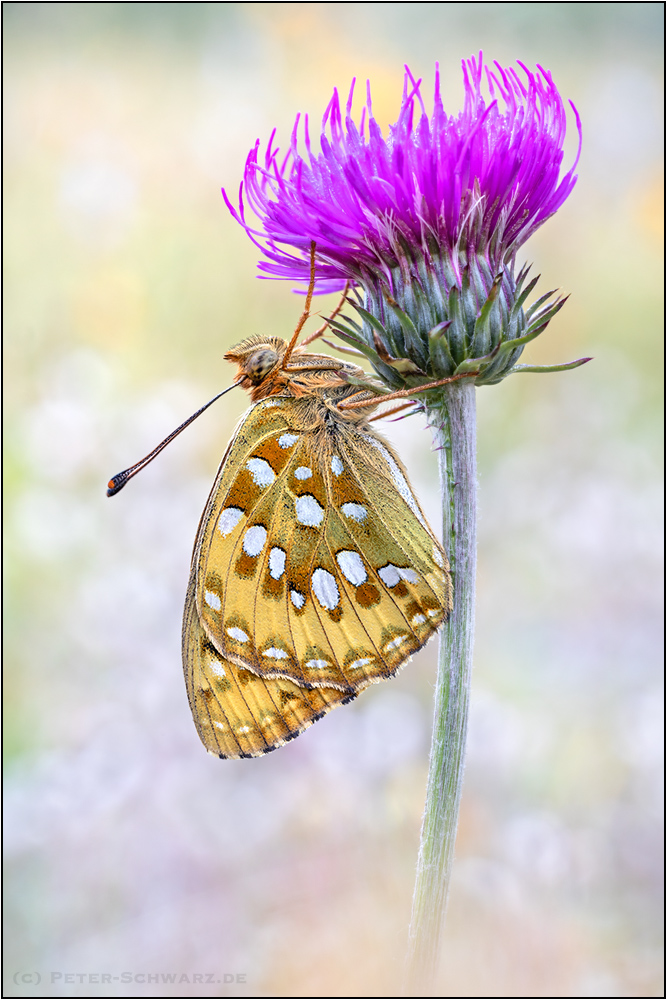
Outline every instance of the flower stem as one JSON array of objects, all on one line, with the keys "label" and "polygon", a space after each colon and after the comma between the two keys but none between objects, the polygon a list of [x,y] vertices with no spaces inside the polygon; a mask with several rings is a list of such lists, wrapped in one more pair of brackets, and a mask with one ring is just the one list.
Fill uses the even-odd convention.
[{"label": "flower stem", "polygon": [[475,385],[467,380],[444,385],[441,405],[430,406],[429,415],[436,432],[442,488],[444,545],[449,557],[453,588],[453,609],[441,632],[430,762],[409,938],[407,996],[441,995],[432,992],[437,971],[440,941],[452,869],[463,777],[474,633],[476,551],[476,432]]}]

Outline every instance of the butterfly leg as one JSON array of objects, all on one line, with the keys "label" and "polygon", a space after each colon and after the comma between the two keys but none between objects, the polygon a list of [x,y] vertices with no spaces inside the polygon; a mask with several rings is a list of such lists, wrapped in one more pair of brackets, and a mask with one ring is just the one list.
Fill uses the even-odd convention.
[{"label": "butterfly leg", "polygon": [[410,401],[402,404],[369,418],[369,423],[377,420],[384,419],[394,414],[410,408],[414,404]]},{"label": "butterfly leg", "polygon": [[315,241],[311,241],[310,254],[310,280],[306,298],[304,310],[302,314],[289,344],[283,357],[281,368],[284,370],[295,347],[300,333],[303,327],[310,315],[310,307],[314,290],[315,282],[315,261],[316,245]]},{"label": "butterfly leg", "polygon": [[347,408],[352,408],[375,407],[384,401],[385,397],[376,393],[369,395],[373,390],[362,388],[346,399],[344,404],[342,403],[337,404],[338,409]]},{"label": "butterfly leg", "polygon": [[[327,330],[331,321],[336,317],[343,307],[345,303],[350,286],[350,282],[346,281],[340,301],[332,313],[321,327],[302,341],[301,347],[308,345],[323,335]],[[346,352],[346,348],[341,348],[336,345],[331,345],[342,351]],[[355,352],[354,353],[359,354],[362,352]]]},{"label": "butterfly leg", "polygon": [[417,394],[460,379],[478,375],[479,371],[473,371],[435,381],[412,389],[402,390],[384,395],[376,395],[373,400],[363,400],[355,401],[355,397],[359,395],[358,393],[337,405],[340,410],[347,409],[360,408],[370,405],[377,405],[392,400],[402,398],[412,398]]},{"label": "butterfly leg", "polygon": [[361,358],[367,357],[362,352],[350,347],[344,346],[322,337],[322,342],[331,348],[336,350],[341,353]]}]

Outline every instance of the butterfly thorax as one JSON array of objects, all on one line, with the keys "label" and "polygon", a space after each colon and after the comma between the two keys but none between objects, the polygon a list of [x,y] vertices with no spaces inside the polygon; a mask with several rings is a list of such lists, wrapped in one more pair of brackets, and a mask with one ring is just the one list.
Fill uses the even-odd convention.
[{"label": "butterfly thorax", "polygon": [[[287,366],[282,367],[287,345],[282,338],[253,336],[245,340],[225,354],[225,360],[238,363],[236,383],[249,392],[253,403],[274,396],[283,395],[297,398],[311,396],[318,401],[319,406],[334,406],[345,398],[359,393],[358,385],[350,383],[347,378],[368,379],[367,373],[358,366],[327,355],[310,353],[301,348],[296,348],[289,358]],[[355,423],[365,419],[366,413],[351,411],[338,411],[339,419],[344,416]],[[369,401],[373,397],[369,391]]]}]

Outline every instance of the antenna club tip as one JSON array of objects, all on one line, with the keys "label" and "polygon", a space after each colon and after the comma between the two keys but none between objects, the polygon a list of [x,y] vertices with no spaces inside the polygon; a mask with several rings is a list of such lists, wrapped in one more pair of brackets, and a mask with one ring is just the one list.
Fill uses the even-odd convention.
[{"label": "antenna club tip", "polygon": [[125,484],[126,478],[119,474],[108,481],[106,494],[108,497],[114,496]]}]

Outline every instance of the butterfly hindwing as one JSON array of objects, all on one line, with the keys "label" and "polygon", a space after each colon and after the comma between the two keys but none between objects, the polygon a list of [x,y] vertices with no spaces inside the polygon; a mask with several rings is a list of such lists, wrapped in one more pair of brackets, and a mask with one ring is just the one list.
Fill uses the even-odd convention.
[{"label": "butterfly hindwing", "polygon": [[187,691],[192,712],[201,740],[209,751],[221,757],[234,758],[260,756],[288,742],[336,706],[352,699],[355,695],[330,688],[305,689],[284,678],[265,680],[249,670],[225,658],[210,640],[197,612],[193,575],[188,589],[183,626],[183,659]]}]

